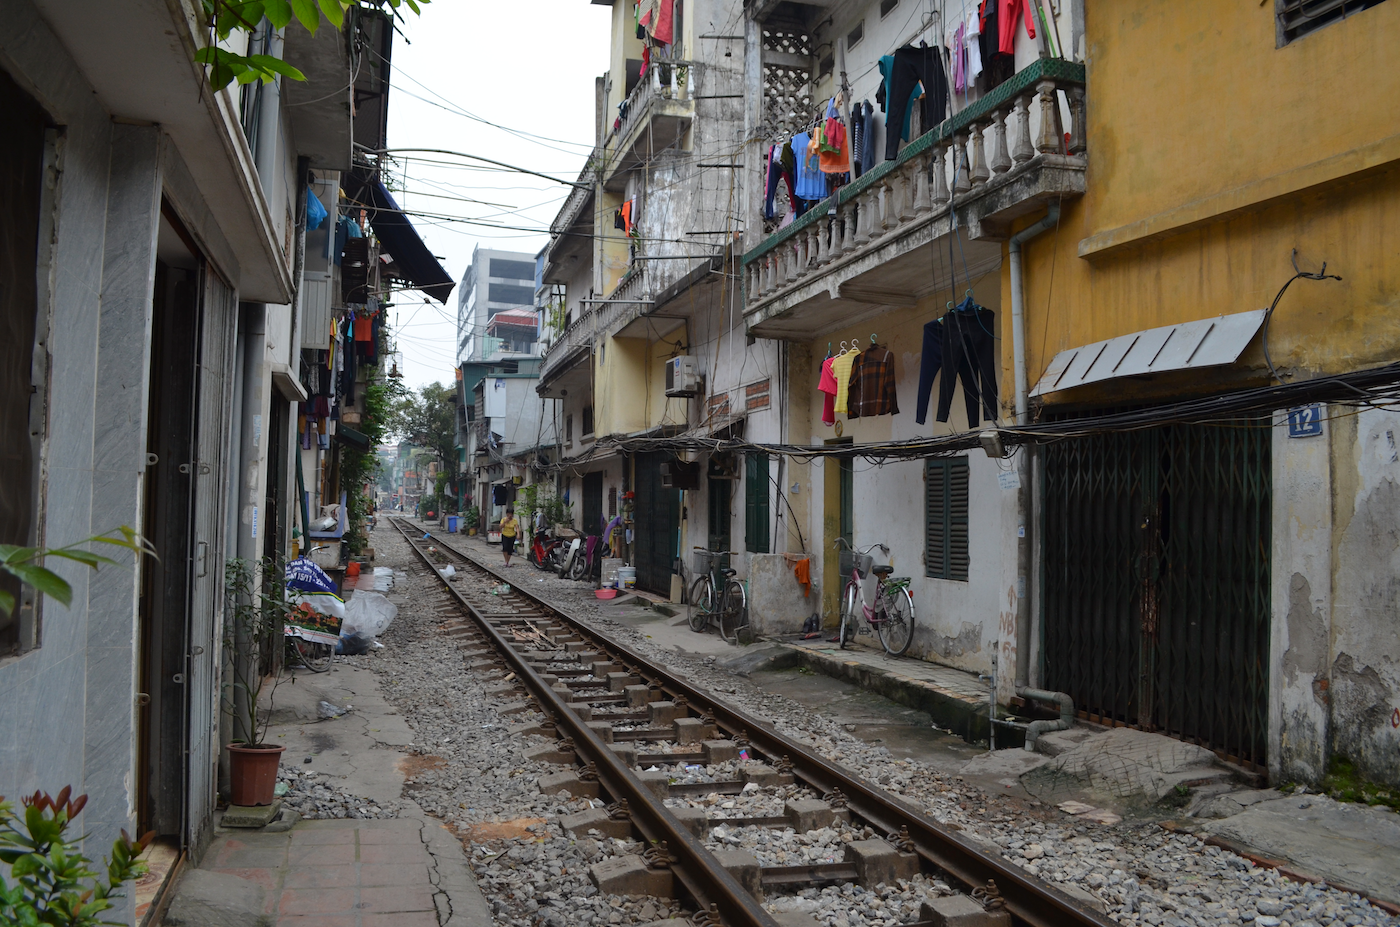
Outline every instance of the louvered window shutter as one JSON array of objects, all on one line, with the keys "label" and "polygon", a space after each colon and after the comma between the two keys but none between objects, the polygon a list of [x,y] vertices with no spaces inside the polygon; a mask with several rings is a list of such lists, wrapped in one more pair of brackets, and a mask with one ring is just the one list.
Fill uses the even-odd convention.
[{"label": "louvered window shutter", "polygon": [[968,545],[968,463],[966,458],[931,459],[926,462],[926,527],[925,572],[928,577],[963,581],[968,579],[969,558]]}]

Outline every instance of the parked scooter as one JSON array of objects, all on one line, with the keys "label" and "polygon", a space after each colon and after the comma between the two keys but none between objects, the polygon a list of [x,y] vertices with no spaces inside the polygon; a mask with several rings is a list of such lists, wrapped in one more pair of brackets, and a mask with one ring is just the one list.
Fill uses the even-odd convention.
[{"label": "parked scooter", "polygon": [[566,575],[570,578],[576,580],[581,580],[588,576],[595,576],[601,563],[597,555],[601,547],[601,537],[594,535],[590,535],[583,546],[575,550],[573,558],[569,565],[569,569]]},{"label": "parked scooter", "polygon": [[575,562],[582,559],[581,549],[582,539],[576,538],[565,543],[568,545],[562,548],[563,552],[559,558],[558,575],[565,578],[572,578],[572,572]]},{"label": "parked scooter", "polygon": [[551,537],[545,529],[538,529],[535,534],[531,545],[527,553],[527,558],[537,569],[558,572],[567,543],[563,538]]}]

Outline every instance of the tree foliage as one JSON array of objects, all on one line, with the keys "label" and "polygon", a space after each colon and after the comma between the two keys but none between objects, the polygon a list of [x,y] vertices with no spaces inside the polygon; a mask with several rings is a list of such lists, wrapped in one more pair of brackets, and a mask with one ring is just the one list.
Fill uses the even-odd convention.
[{"label": "tree foliage", "polygon": [[455,391],[453,387],[435,382],[420,388],[416,395],[411,395],[399,405],[394,429],[402,439],[415,446],[438,463],[440,470],[447,473],[455,494],[458,461],[457,444]]},{"label": "tree foliage", "polygon": [[[207,66],[210,84],[216,91],[233,83],[246,84],[258,79],[267,84],[279,75],[299,82],[306,79],[302,72],[289,63],[275,57],[261,54],[242,55],[219,46],[237,32],[252,32],[264,18],[276,29],[280,30],[288,26],[294,19],[314,35],[322,25],[323,16],[335,29],[340,29],[349,10],[356,6],[380,6],[372,0],[201,0],[210,35],[208,44],[196,52],[194,60]],[[394,11],[406,7],[418,15],[429,0],[385,0]]]}]

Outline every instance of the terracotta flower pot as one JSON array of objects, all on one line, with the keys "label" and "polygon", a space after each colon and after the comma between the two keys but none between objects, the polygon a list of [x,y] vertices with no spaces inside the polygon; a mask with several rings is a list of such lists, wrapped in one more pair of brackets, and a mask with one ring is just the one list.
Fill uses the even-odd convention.
[{"label": "terracotta flower pot", "polygon": [[261,806],[270,805],[274,799],[280,756],[286,750],[283,745],[262,744],[254,745],[235,743],[229,745],[231,764],[231,776],[230,800],[232,804],[242,806]]}]

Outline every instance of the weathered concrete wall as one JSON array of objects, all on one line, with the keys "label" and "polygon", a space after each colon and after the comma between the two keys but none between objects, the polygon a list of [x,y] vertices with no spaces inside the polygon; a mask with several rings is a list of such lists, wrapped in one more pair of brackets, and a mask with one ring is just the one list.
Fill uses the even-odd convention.
[{"label": "weathered concrete wall", "polygon": [[772,554],[753,554],[748,557],[749,583],[748,591],[750,622],[758,635],[790,635],[798,633],[807,617],[820,609],[820,589],[813,587],[810,596],[804,596],[793,572],[793,564],[782,553]]},{"label": "weathered concrete wall", "polygon": [[1400,784],[1400,413],[1367,408],[1355,416],[1333,419],[1334,558],[1333,597],[1330,659],[1331,751],[1351,758],[1365,775],[1393,785]]},{"label": "weathered concrete wall", "polygon": [[1278,416],[1273,430],[1272,451],[1273,508],[1272,531],[1272,624],[1270,642],[1268,766],[1272,779],[1316,782],[1325,771],[1329,704],[1329,654],[1332,617],[1332,501],[1329,445],[1335,438],[1330,435],[1290,440],[1285,416]]}]

